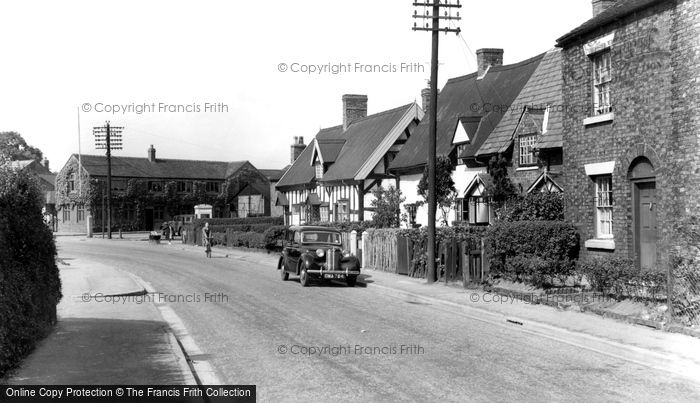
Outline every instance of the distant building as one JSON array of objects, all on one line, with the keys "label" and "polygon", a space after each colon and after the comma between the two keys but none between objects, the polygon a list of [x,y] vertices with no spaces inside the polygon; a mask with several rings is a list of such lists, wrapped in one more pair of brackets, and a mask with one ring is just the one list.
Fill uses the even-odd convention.
[{"label": "distant building", "polygon": [[[272,196],[270,199],[270,215],[274,217],[280,217],[284,215],[284,207],[276,205],[276,203],[278,192],[276,189],[277,184],[286,171],[291,165],[287,165],[287,166],[281,169],[260,169],[259,171],[267,178],[270,183],[270,195]],[[303,143],[303,137],[302,140]]]},{"label": "distant building", "polygon": [[567,189],[565,217],[579,228],[584,246],[581,255],[613,255],[635,259],[639,266],[663,270],[669,266],[670,251],[681,242],[674,228],[700,213],[700,86],[700,3],[696,0],[631,0],[609,1],[593,0],[593,18],[556,40],[563,53],[563,101],[566,106],[563,124],[563,154],[565,182]]},{"label": "distant building", "polygon": [[[140,229],[151,230],[178,214],[194,214],[194,204],[212,204],[214,217],[270,216],[270,181],[248,161],[224,162],[156,158],[156,151],[151,145],[145,158],[112,156],[112,226],[135,230]],[[102,228],[103,208],[103,197],[106,193],[107,173],[107,161],[105,156],[73,154],[56,177],[57,200],[59,217],[58,224],[59,231],[87,232],[88,216],[92,216],[92,226],[96,229]],[[79,171],[79,159],[83,167]]]}]

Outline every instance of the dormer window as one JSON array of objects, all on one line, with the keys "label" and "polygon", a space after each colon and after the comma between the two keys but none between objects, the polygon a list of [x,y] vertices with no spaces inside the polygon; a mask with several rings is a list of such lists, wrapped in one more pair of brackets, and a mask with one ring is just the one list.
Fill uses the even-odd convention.
[{"label": "dormer window", "polygon": [[319,162],[318,161],[315,165],[315,175],[316,179],[320,179],[319,180],[323,178],[324,170],[323,164]]},{"label": "dormer window", "polygon": [[520,154],[519,159],[520,166],[530,166],[535,165],[536,161],[534,148],[537,138],[537,134],[529,134],[520,136],[519,141],[519,150]]}]

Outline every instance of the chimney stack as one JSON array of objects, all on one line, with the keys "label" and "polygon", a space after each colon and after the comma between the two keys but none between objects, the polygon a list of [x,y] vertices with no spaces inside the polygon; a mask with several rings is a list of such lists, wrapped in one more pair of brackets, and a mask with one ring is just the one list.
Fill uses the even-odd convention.
[{"label": "chimney stack", "polygon": [[294,141],[292,145],[291,146],[291,163],[293,164],[298,157],[302,153],[306,146],[304,142],[303,136],[294,136]]},{"label": "chimney stack", "polygon": [[353,121],[367,116],[367,103],[368,97],[364,95],[347,94],[342,96],[343,108],[343,130],[346,130],[347,128]]},{"label": "chimney stack", "polygon": [[152,144],[151,144],[148,150],[148,158],[149,162],[153,163],[156,162],[156,151]]},{"label": "chimney stack", "polygon": [[495,66],[501,66],[503,63],[503,49],[493,48],[483,48],[477,50],[478,77],[484,77],[489,68]]},{"label": "chimney stack", "polygon": [[47,169],[45,170],[50,170],[49,165],[49,160],[46,158],[44,158],[42,162],[42,165]]},{"label": "chimney stack", "polygon": [[615,3],[615,0],[592,0],[592,13],[593,17],[595,17],[603,12]]},{"label": "chimney stack", "polygon": [[421,106],[425,114],[429,114],[431,95],[431,89],[429,88],[425,88],[421,90],[422,102],[422,106]]}]

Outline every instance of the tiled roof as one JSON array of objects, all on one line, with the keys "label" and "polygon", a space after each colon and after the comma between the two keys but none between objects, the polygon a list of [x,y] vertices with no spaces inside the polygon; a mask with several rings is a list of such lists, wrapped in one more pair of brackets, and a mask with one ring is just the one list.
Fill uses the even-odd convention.
[{"label": "tiled roof", "polygon": [[[147,158],[112,156],[112,176],[117,177],[175,179],[211,179],[222,180],[227,178],[247,164],[252,167],[248,161],[229,162],[171,159],[156,159],[156,162],[150,162]],[[106,156],[82,155],[81,160],[83,168],[92,176],[107,176]],[[78,154],[73,154],[73,158],[78,158]]]},{"label": "tiled roof", "polygon": [[[411,103],[406,105],[358,119],[353,121],[344,132],[341,125],[320,130],[315,138],[323,148],[320,150],[326,163],[326,151],[334,161],[324,174],[322,181],[329,181],[352,180],[366,161],[399,121],[415,104]],[[278,187],[312,184],[315,174],[314,168],[310,165],[314,147],[314,141],[304,150],[277,184]],[[329,145],[337,146],[344,139],[342,147],[338,150]],[[337,155],[333,156],[336,150],[338,151]]]},{"label": "tiled roof", "polygon": [[604,11],[585,22],[581,25],[568,33],[557,39],[557,46],[562,47],[568,43],[599,28],[604,26],[628,15],[634,12],[661,2],[671,2],[674,0],[619,0],[610,6]]},{"label": "tiled roof", "polygon": [[274,182],[278,181],[286,171],[287,170],[289,166],[288,166],[281,169],[258,169],[258,170],[263,176],[267,177],[269,181]]},{"label": "tiled roof", "polygon": [[[475,134],[466,148],[466,155],[473,156],[502,118],[504,110],[503,106],[511,105],[539,64],[544,55],[540,55],[515,64],[491,67],[485,77],[477,80],[477,72],[448,80],[438,96],[437,129],[436,149],[438,155],[451,153],[453,147],[452,138],[458,121],[461,117],[480,114],[482,118]],[[391,164],[391,169],[401,170],[425,166],[427,160],[427,150],[430,122],[431,118],[427,114]]]},{"label": "tiled roof", "polygon": [[489,137],[481,146],[476,155],[481,156],[503,152],[508,148],[513,140],[513,136],[526,106],[539,109],[550,105],[547,132],[538,140],[547,148],[562,147],[563,114],[562,105],[562,92],[563,80],[561,67],[562,61],[562,54],[561,49],[554,49],[547,52],[537,68],[513,102],[512,106],[500,121]]},{"label": "tiled roof", "polygon": [[324,163],[334,163],[346,141],[345,139],[317,139],[318,147],[320,149],[321,157]]}]

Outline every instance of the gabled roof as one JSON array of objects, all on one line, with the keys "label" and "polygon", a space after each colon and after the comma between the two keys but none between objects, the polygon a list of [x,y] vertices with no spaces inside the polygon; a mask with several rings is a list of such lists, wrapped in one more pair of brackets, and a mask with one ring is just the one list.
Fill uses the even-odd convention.
[{"label": "gabled roof", "polygon": [[[255,168],[247,161],[228,162],[172,159],[158,159],[154,162],[150,162],[147,158],[112,156],[112,177],[171,179],[180,179],[223,180],[230,177],[246,165]],[[107,165],[106,156],[96,155],[82,155],[80,159],[83,167],[91,176],[107,176]],[[78,159],[78,155],[73,153],[72,158]]]},{"label": "gabled roof", "polygon": [[325,139],[315,139],[315,144],[314,151],[312,157],[312,161],[317,155],[324,164],[329,164],[334,163],[344,145],[346,141],[345,139],[333,138],[329,138]]},{"label": "gabled roof", "polygon": [[[451,153],[453,147],[451,140],[458,120],[463,116],[481,114],[482,118],[474,135],[466,149],[469,156],[473,156],[499,122],[507,110],[540,63],[544,54],[515,64],[491,67],[485,77],[477,79],[477,72],[448,80],[438,97],[436,148],[438,155]],[[396,170],[419,168],[427,163],[427,148],[431,116],[426,115],[389,167]]]},{"label": "gabled roof", "polygon": [[[481,121],[482,117],[481,115],[472,115],[470,116],[465,116],[459,117],[458,122],[452,142],[454,144],[460,143],[464,141],[470,141],[474,137],[478,130],[479,125]],[[462,134],[467,138],[458,138],[458,134]]]},{"label": "gabled roof", "polygon": [[328,157],[332,162],[323,176],[322,181],[326,182],[362,179],[378,162],[391,145],[386,146],[387,150],[382,150],[390,136],[398,136],[405,131],[402,122],[406,121],[410,122],[423,116],[415,102],[389,110],[354,120],[344,132],[341,125],[323,129],[317,133],[314,141],[304,150],[278,183],[276,187],[295,186],[311,184],[315,176],[315,172],[311,164],[318,143],[323,162],[328,163]]},{"label": "gabled roof", "polygon": [[533,182],[527,190],[527,193],[531,193],[535,191],[550,193],[556,193],[563,192],[563,188],[554,180],[553,176],[557,175],[549,174],[545,171]]},{"label": "gabled roof", "polygon": [[563,47],[579,38],[615,21],[635,12],[651,6],[658,3],[667,2],[671,2],[674,0],[619,0],[610,6],[604,11],[585,22],[581,25],[568,33],[557,39],[557,46]]},{"label": "gabled roof", "polygon": [[519,123],[525,112],[524,108],[543,109],[549,106],[548,119],[548,126],[545,134],[538,139],[541,148],[549,148],[562,147],[563,114],[562,107],[563,100],[562,91],[563,86],[562,67],[562,49],[553,49],[545,53],[537,68],[513,102],[512,107],[503,117],[491,134],[477,151],[476,156],[483,156],[503,152],[510,146]]}]

